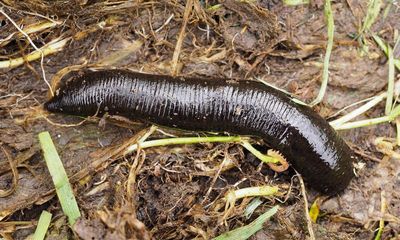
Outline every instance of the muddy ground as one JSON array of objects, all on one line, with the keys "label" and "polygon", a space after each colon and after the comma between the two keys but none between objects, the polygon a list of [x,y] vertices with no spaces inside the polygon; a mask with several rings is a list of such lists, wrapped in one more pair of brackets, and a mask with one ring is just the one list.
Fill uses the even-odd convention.
[{"label": "muddy ground", "polygon": [[[54,214],[47,239],[81,238],[86,239],[196,239],[210,238],[249,223],[272,206],[281,205],[279,212],[252,239],[308,239],[310,235],[305,215],[303,196],[299,182],[292,169],[279,174],[260,164],[256,158],[236,144],[202,144],[151,148],[130,157],[121,157],[120,151],[150,127],[145,123],[132,123],[110,117],[101,119],[90,119],[80,124],[81,118],[47,113],[39,109],[49,96],[49,89],[44,80],[40,60],[30,61],[26,56],[35,49],[4,15],[0,13],[0,62],[22,57],[22,65],[0,69],[0,190],[11,189],[9,194],[0,198],[0,234],[5,239],[23,239],[33,233],[41,211],[46,210]],[[65,40],[66,44],[60,51],[44,57],[42,65],[46,78],[54,81],[66,72],[89,68],[127,68],[138,71],[189,76],[261,79],[290,92],[303,101],[310,102],[318,94],[327,39],[327,32],[322,0],[299,6],[286,6],[280,1],[108,1],[77,0],[73,1],[21,1],[3,0],[1,9],[18,25],[25,28],[29,25],[53,21],[54,25],[29,35],[35,45],[39,48],[57,38]],[[360,156],[356,164],[357,177],[343,193],[323,201],[320,215],[313,228],[316,239],[374,239],[380,218],[385,219],[382,239],[398,239],[400,232],[400,160],[386,155],[375,146],[376,137],[395,138],[396,132],[395,125],[387,124],[342,131],[339,132]],[[335,38],[330,64],[330,80],[324,100],[314,109],[330,121],[336,112],[353,103],[384,92],[387,88],[388,70],[387,58],[370,36],[374,32],[393,47],[400,28],[400,10],[398,1],[384,2],[377,20],[365,37],[366,52],[362,51],[361,41],[355,40],[367,11],[367,1],[340,0],[332,2],[335,24]],[[52,182],[38,145],[37,134],[42,131],[49,131],[56,145],[70,179],[83,217],[71,230],[56,198]],[[227,190],[268,184],[279,187],[280,194],[265,199],[248,220],[242,214],[251,199],[239,200],[225,224],[220,224],[224,209],[218,206]],[[166,138],[166,133],[178,136],[191,136],[199,134],[160,128],[149,139]],[[358,118],[363,119],[384,115],[384,102]],[[14,190],[9,158],[17,168],[18,181]],[[319,194],[307,187],[308,204],[312,204]],[[228,159],[232,162],[231,168],[221,169],[221,162]],[[381,199],[386,200],[386,210],[381,212]],[[73,124],[68,127],[61,124]]]}]

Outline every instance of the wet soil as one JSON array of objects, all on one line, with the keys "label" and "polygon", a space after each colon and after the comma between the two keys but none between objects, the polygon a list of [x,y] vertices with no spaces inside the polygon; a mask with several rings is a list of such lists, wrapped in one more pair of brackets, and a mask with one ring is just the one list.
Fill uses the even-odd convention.
[{"label": "wet soil", "polygon": [[[23,239],[33,233],[41,211],[45,209],[54,215],[47,237],[51,239],[69,238],[76,239],[207,239],[249,223],[272,206],[279,204],[281,208],[252,239],[309,239],[309,234],[300,184],[292,169],[282,173],[276,173],[264,166],[252,155],[235,144],[203,144],[149,148],[131,156],[121,156],[121,151],[148,130],[148,124],[128,122],[115,117],[91,118],[81,124],[82,118],[50,114],[40,109],[49,96],[49,89],[43,79],[40,60],[28,61],[26,55],[35,50],[5,16],[0,14],[0,61],[21,57],[26,58],[22,65],[0,70],[0,187],[4,190],[13,188],[13,176],[10,170],[9,158],[17,166],[18,182],[12,193],[0,198],[0,235],[5,239]],[[29,35],[38,48],[57,38],[69,40],[61,51],[44,57],[43,66],[47,80],[58,81],[61,70],[67,67],[81,70],[89,68],[125,68],[152,73],[262,80],[288,91],[301,100],[310,102],[318,95],[327,38],[327,29],[322,5],[315,1],[311,5],[287,6],[280,1],[107,1],[77,0],[72,3],[65,1],[17,1],[3,0],[3,11],[20,26],[48,22],[47,18],[59,21],[52,27]],[[395,157],[384,153],[374,144],[377,137],[395,138],[396,126],[387,124],[343,131],[339,132],[359,155],[355,170],[357,175],[345,192],[323,201],[320,207],[321,213],[313,228],[317,239],[374,239],[380,218],[386,220],[381,239],[398,239],[400,231],[400,165]],[[330,64],[330,79],[324,101],[314,109],[329,120],[339,110],[353,103],[386,91],[388,75],[387,59],[368,32],[365,36],[368,53],[363,52],[357,36],[368,7],[366,1],[352,0],[340,0],[332,3],[335,22],[335,39]],[[57,148],[69,177],[83,217],[70,229],[55,195],[54,188],[39,147],[37,136],[40,131],[49,131]],[[239,200],[225,224],[222,220],[224,208],[223,197],[229,190],[262,185],[278,185],[280,194],[265,199],[248,220],[242,214],[251,199]],[[388,2],[383,3],[381,12],[371,30],[392,46],[400,28],[400,8],[395,0],[384,17]],[[160,128],[149,139],[163,138],[171,134],[175,136],[193,136],[206,134]],[[376,117],[384,115],[383,103],[356,119]],[[306,187],[309,205],[318,197],[318,193]],[[382,199],[386,200],[386,211],[381,213]],[[69,128],[60,124],[76,124]]]}]

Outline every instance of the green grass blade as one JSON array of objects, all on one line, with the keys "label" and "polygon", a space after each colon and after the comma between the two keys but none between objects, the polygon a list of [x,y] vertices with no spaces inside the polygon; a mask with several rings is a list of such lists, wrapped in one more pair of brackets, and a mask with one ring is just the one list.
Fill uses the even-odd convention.
[{"label": "green grass blade", "polygon": [[[388,88],[387,92],[375,97],[370,101],[359,108],[355,110],[349,114],[342,117],[334,121],[330,122],[331,126],[338,130],[353,129],[351,128],[365,127],[377,124],[385,123],[393,121],[400,115],[400,106],[398,105],[393,108],[393,101],[394,95],[398,90],[394,89],[399,87],[395,83],[395,67],[400,70],[400,59],[394,59],[393,52],[389,45],[388,45],[377,35],[373,34],[372,36],[377,44],[388,57],[388,67],[389,71],[388,76]],[[386,102],[385,111],[386,116],[363,120],[352,122],[347,122],[350,120],[371,108],[385,98],[387,98]]]},{"label": "green grass blade", "polygon": [[383,41],[378,35],[373,34],[372,37],[373,37],[375,41],[385,54],[387,54],[387,46]]},{"label": "green grass blade", "polygon": [[52,215],[52,214],[46,211],[42,211],[33,237],[33,240],[42,240],[44,239],[51,221]]},{"label": "green grass blade", "polygon": [[236,136],[215,136],[211,137],[191,137],[171,138],[152,140],[142,142],[138,144],[134,144],[128,147],[124,154],[125,155],[129,154],[136,150],[140,147],[142,149],[153,147],[173,145],[187,144],[191,144],[206,143],[206,142],[213,143],[211,142],[239,143],[248,150],[260,160],[266,163],[277,163],[280,161],[272,157],[262,153],[256,149],[248,142],[246,137]]},{"label": "green grass blade", "polygon": [[390,114],[386,116],[369,119],[362,120],[353,122],[349,122],[342,124],[338,126],[333,126],[335,130],[344,130],[356,128],[361,127],[365,127],[383,123],[385,123],[393,121],[398,117],[400,116],[400,105],[397,105],[390,113]]},{"label": "green grass blade", "polygon": [[321,102],[325,94],[327,88],[329,77],[329,68],[330,58],[333,46],[334,32],[335,28],[334,23],[334,19],[330,0],[325,0],[325,16],[327,20],[328,39],[325,56],[324,58],[324,62],[321,86],[317,97],[316,98],[311,104],[311,105],[315,105]]},{"label": "green grass blade", "polygon": [[387,206],[385,195],[385,193],[383,190],[381,193],[381,216],[382,216],[379,222],[379,227],[376,235],[374,239],[375,240],[381,240],[382,234],[385,226],[385,222],[384,217]]},{"label": "green grass blade", "polygon": [[155,140],[151,140],[129,146],[125,152],[124,153],[125,155],[137,150],[140,145],[141,150],[142,149],[153,147],[162,146],[174,145],[187,144],[192,144],[210,142],[239,142],[243,139],[239,136],[217,136],[213,137],[191,137],[171,138],[159,139]]},{"label": "green grass blade", "polygon": [[352,122],[345,123],[339,126],[333,128],[336,130],[346,130],[355,128],[364,127],[370,126],[378,124],[385,123],[389,122],[393,120],[392,118],[388,116],[383,116],[385,117],[380,117],[369,119]]},{"label": "green grass blade", "polygon": [[261,197],[256,197],[247,205],[243,215],[244,215],[247,220],[250,219],[251,216],[254,212],[263,202],[260,198]]},{"label": "green grass blade", "polygon": [[294,97],[293,94],[292,94],[284,89],[277,87],[272,84],[270,84],[264,80],[259,78],[257,78],[257,80],[266,85],[275,89],[284,93],[289,96],[292,101],[298,104],[302,105],[309,106],[308,104]]},{"label": "green grass blade", "polygon": [[387,2],[387,4],[383,12],[382,16],[384,17],[381,17],[385,20],[389,14],[391,9],[394,4],[395,3],[393,2],[397,0],[389,0]]},{"label": "green grass blade", "polygon": [[[374,34],[374,35],[371,36],[373,37],[375,41],[381,49],[386,55],[387,57],[388,55],[388,49],[391,47],[388,47],[388,45],[384,43],[384,42],[379,36]],[[394,59],[393,62],[396,68],[400,71],[400,59]]]},{"label": "green grass blade", "polygon": [[329,122],[330,125],[334,128],[338,128],[343,124],[348,122],[358,116],[364,113],[381,102],[387,95],[387,93],[386,92],[374,97],[369,101],[363,105],[359,107],[353,111],[333,121]]},{"label": "green grass blade", "polygon": [[275,206],[249,224],[245,226],[241,227],[225,233],[213,239],[216,240],[243,240],[247,239],[254,234],[263,228],[264,222],[270,218],[272,216],[278,211],[279,206]]},{"label": "green grass blade", "polygon": [[283,2],[285,5],[292,6],[307,4],[311,3],[310,2],[309,0],[283,0]]},{"label": "green grass blade", "polygon": [[231,195],[227,197],[228,198],[235,199],[235,200],[247,197],[262,196],[268,196],[276,194],[279,190],[279,188],[275,186],[257,186],[255,187],[251,187],[243,188],[233,191],[231,191]]},{"label": "green grass blade", "polygon": [[371,27],[375,21],[378,16],[379,15],[382,2],[381,0],[369,0],[368,8],[367,13],[364,20],[363,25],[360,32],[360,35],[364,34],[365,32],[370,30]]},{"label": "green grass blade", "polygon": [[396,125],[396,141],[398,146],[400,146],[400,119],[397,118],[395,121]]},{"label": "green grass blade", "polygon": [[394,77],[395,71],[394,66],[394,62],[392,50],[391,48],[388,48],[388,60],[389,58],[388,65],[389,70],[388,77],[388,86],[386,102],[385,109],[385,114],[388,115],[389,115],[392,110],[393,99],[394,93],[394,81],[395,75]]},{"label": "green grass blade", "polygon": [[248,141],[244,140],[242,140],[241,143],[241,145],[249,151],[260,160],[265,163],[278,163],[279,161],[273,157],[266,155],[262,153],[252,146]]},{"label": "green grass blade", "polygon": [[398,35],[397,40],[393,48],[393,57],[399,59],[400,57],[400,35],[399,37]]},{"label": "green grass blade", "polygon": [[392,121],[400,115],[400,105],[398,105],[390,112],[389,117],[390,121]]},{"label": "green grass blade", "polygon": [[68,218],[69,224],[72,226],[75,222],[81,215],[71,187],[65,170],[52,140],[48,132],[41,132],[38,137],[48,169],[52,178],[56,191],[59,200],[63,211]]}]

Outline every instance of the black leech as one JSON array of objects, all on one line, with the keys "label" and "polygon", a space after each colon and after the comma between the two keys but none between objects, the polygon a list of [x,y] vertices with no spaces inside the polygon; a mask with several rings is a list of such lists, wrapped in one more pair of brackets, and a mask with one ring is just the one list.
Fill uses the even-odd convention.
[{"label": "black leech", "polygon": [[52,112],[61,112],[74,115],[89,116],[93,115],[99,110],[100,115],[106,112],[165,126],[197,131],[229,132],[233,134],[258,136],[264,139],[272,148],[280,151],[312,187],[326,194],[334,194],[344,189],[349,183],[353,176],[352,165],[352,152],[346,144],[323,118],[306,106],[299,105],[290,100],[286,95],[261,83],[250,81],[234,81],[219,79],[181,78],[132,72],[123,70],[104,70],[88,73],[69,82],[59,90],[57,95],[45,104],[45,108]]}]

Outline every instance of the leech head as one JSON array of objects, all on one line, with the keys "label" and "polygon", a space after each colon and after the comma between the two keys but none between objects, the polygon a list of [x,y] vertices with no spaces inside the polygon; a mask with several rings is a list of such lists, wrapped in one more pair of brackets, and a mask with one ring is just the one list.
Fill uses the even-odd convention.
[{"label": "leech head", "polygon": [[60,97],[56,95],[44,104],[44,108],[48,111],[53,112],[63,112],[63,110],[66,104],[65,103],[62,97]]}]

